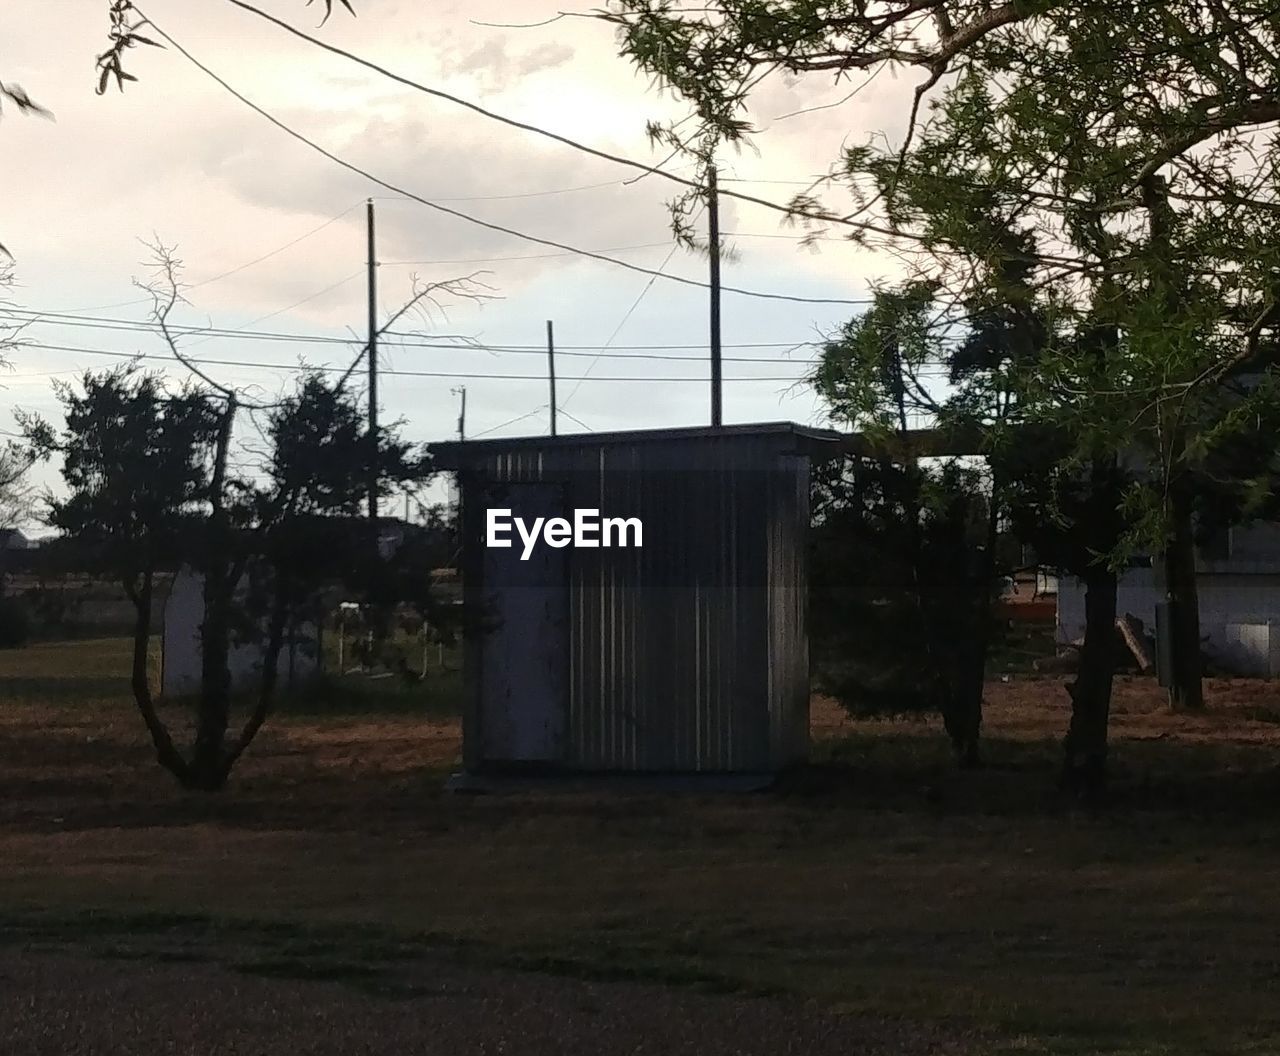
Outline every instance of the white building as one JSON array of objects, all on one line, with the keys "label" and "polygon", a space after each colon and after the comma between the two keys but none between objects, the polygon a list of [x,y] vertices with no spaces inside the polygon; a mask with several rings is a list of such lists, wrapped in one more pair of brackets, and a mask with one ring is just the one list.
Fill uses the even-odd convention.
[{"label": "white building", "polygon": [[[1210,554],[1197,557],[1200,624],[1205,652],[1230,673],[1280,678],[1280,523],[1258,523],[1229,529],[1224,544]],[[1164,597],[1161,569],[1135,568],[1123,573],[1118,584],[1117,615],[1131,614],[1141,620],[1154,633],[1156,604]],[[1084,584],[1076,577],[1062,576],[1058,589],[1057,638],[1062,643],[1078,640],[1085,632]]]},{"label": "white building", "polygon": [[25,551],[38,549],[40,545],[39,540],[28,537],[20,528],[2,528],[0,532],[0,551]]},{"label": "white building", "polygon": [[[203,619],[203,576],[185,566],[175,577],[164,608],[162,642],[162,695],[167,698],[191,696],[199,692],[201,677],[201,626]],[[319,670],[319,639],[315,626],[307,623],[294,629],[279,657],[278,686],[285,688],[313,677]],[[256,690],[260,683],[265,644],[265,634],[262,641],[238,644],[233,640],[228,657],[233,691]]]}]

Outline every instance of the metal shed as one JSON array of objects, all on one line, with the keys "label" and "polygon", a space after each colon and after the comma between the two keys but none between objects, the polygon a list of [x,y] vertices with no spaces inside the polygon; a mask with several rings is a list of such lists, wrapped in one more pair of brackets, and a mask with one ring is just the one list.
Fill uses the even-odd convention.
[{"label": "metal shed", "polygon": [[[783,423],[461,442],[432,445],[438,466],[459,471],[464,599],[471,618],[465,640],[464,764],[469,775],[519,771],[767,775],[807,755],[809,679],[805,613],[810,459],[838,454],[839,434]],[[640,546],[538,546],[523,560],[522,542],[504,550],[486,545],[490,510],[506,510],[532,524],[537,517],[573,519],[575,510],[597,510],[601,517],[638,518],[644,530]]]}]

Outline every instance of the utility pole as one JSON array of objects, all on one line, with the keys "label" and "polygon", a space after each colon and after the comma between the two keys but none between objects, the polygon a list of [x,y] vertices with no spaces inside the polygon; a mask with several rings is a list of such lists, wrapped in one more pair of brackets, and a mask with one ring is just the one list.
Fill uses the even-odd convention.
[{"label": "utility pole", "polygon": [[378,413],[377,390],[377,340],[378,336],[377,313],[375,227],[373,199],[369,198],[367,202],[367,285],[368,307],[368,396],[369,402],[368,425],[369,438],[368,491],[368,514],[376,543],[378,511]]},{"label": "utility pole", "polygon": [[721,305],[720,257],[721,253],[719,223],[717,173],[713,162],[708,172],[708,203],[710,270],[710,341],[711,363],[711,425],[717,428],[722,425]]},{"label": "utility pole", "polygon": [[[454,556],[450,559],[451,563],[457,560],[463,545],[462,533],[463,527],[463,495],[461,485],[461,471],[454,474],[454,532],[456,548]],[[460,412],[458,420],[458,434],[459,442],[465,441],[466,395],[465,385],[451,389],[451,393],[460,396]]]},{"label": "utility pole", "polygon": [[458,420],[458,433],[459,441],[465,441],[466,394],[466,386],[461,386],[451,390],[452,393],[460,396],[461,400],[460,407],[460,414]]},{"label": "utility pole", "polygon": [[550,394],[550,435],[554,437],[557,433],[557,415],[556,382],[554,354],[554,341],[553,320],[546,320]]}]

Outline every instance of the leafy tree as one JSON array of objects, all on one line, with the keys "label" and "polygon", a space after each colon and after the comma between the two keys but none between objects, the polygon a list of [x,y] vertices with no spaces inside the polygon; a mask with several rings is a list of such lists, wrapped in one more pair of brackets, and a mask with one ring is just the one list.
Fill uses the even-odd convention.
[{"label": "leafy tree", "polygon": [[[1100,556],[1118,566],[1134,550],[1147,549],[1161,558],[1173,613],[1176,706],[1200,706],[1199,637],[1194,568],[1196,490],[1210,459],[1271,409],[1275,396],[1270,362],[1276,343],[1276,140],[1265,131],[1280,119],[1276,80],[1280,16],[1263,0],[1176,0],[1170,3],[967,2],[963,0],[810,3],[805,0],[723,0],[684,10],[658,0],[616,0],[609,16],[621,26],[623,53],[690,100],[701,123],[694,135],[655,130],[674,145],[708,159],[717,142],[749,136],[744,110],[754,87],[773,72],[849,74],[901,63],[922,69],[903,142],[889,151],[854,144],[836,158],[829,177],[853,194],[854,213],[824,212],[866,242],[877,236],[919,249],[919,266],[958,307],[984,290],[995,295],[1003,263],[1022,260],[1038,310],[1053,322],[1035,375],[1021,380],[1027,411],[1070,438],[1069,460],[1102,483],[1116,477],[1104,464],[1115,453],[1130,472],[1123,498],[1125,529],[1119,544]],[[1272,472],[1265,458],[1239,472],[1243,481],[1262,482]],[[992,232],[1018,232],[1032,240],[1016,251]],[[821,203],[797,201],[812,216]]]},{"label": "leafy tree", "polygon": [[[972,516],[932,517],[934,547],[947,556],[925,575],[920,544],[929,508],[920,500],[928,473],[909,460],[894,469],[916,496],[906,515],[880,543],[888,548],[914,541],[913,579],[923,609],[925,585],[955,584],[936,606],[934,643],[923,657],[968,656],[941,681],[939,696],[955,744],[957,730],[975,730],[980,715],[994,587],[998,581],[997,542],[1000,518],[1007,518],[1021,539],[1032,544],[1046,563],[1081,576],[1087,585],[1087,631],[1079,678],[1068,688],[1073,708],[1064,761],[1064,784],[1086,796],[1100,792],[1105,771],[1106,726],[1114,668],[1115,568],[1097,557],[1115,550],[1123,534],[1121,480],[1114,452],[1098,450],[1082,465],[1062,429],[1046,427],[1023,378],[1037,374],[1049,352],[1054,321],[1036,306],[1028,286],[1029,266],[1018,257],[1002,260],[987,289],[975,288],[960,319],[937,304],[942,287],[929,281],[877,294],[875,306],[827,344],[812,380],[838,419],[874,438],[882,450],[908,450],[910,417],[923,415],[944,433],[965,438],[969,450],[987,452],[985,531],[973,531]],[[966,487],[972,507],[976,484],[954,471],[934,485],[933,496],[945,509],[962,510]],[[992,225],[986,234],[1025,250],[1026,240]],[[1088,338],[1095,353],[1106,347],[1106,331],[1095,331]]]},{"label": "leafy tree", "polygon": [[[836,419],[871,436],[882,450],[904,452],[895,459],[881,458],[874,469],[866,462],[851,485],[857,501],[841,503],[842,517],[827,516],[823,535],[842,525],[855,539],[863,535],[858,520],[869,515],[881,524],[872,536],[883,555],[864,554],[865,568],[877,579],[889,568],[897,584],[881,583],[880,594],[869,598],[883,617],[891,613],[889,593],[897,595],[901,618],[916,624],[912,633],[893,639],[900,653],[904,642],[914,643],[906,652],[924,687],[915,696],[941,712],[959,760],[968,765],[977,764],[986,658],[998,585],[996,544],[1002,501],[1001,484],[992,477],[985,488],[979,469],[952,461],[940,466],[923,466],[909,448],[910,433],[921,418],[977,436],[1003,427],[1011,408],[1002,359],[967,342],[947,342],[940,337],[929,316],[935,288],[927,282],[877,294],[874,306],[827,343],[811,380]],[[865,500],[867,489],[855,479],[874,471],[881,510],[872,513]],[[861,628],[878,621],[872,612],[847,613],[848,622]],[[828,498],[840,496],[840,486]]]},{"label": "leafy tree", "polygon": [[[252,587],[249,611],[265,623],[262,682],[257,703],[240,741],[246,746],[269,713],[276,687],[279,659],[288,625],[304,621],[320,623],[326,588],[345,584],[348,596],[361,597],[388,579],[403,583],[369,544],[369,525],[359,517],[370,475],[368,433],[357,397],[342,380],[330,384],[318,371],[300,377],[294,392],[268,411],[264,431],[270,446],[264,474],[266,479],[257,496],[257,533],[248,570]],[[379,430],[376,470],[379,491],[423,483],[431,475],[428,459],[400,439],[394,426]]]},{"label": "leafy tree", "polygon": [[170,394],[159,376],[125,366],[109,372],[86,372],[77,388],[57,381],[54,389],[65,411],[65,426],[59,431],[37,416],[24,417],[21,423],[36,452],[44,457],[60,453],[68,498],[49,500],[49,523],[80,542],[96,569],[116,577],[135,608],[131,688],[161,764],[186,785],[198,780],[157,713],[148,675],[147,659],[157,572],[175,566],[189,547],[193,525],[203,512],[211,482],[211,463],[222,422],[208,394],[188,387]]},{"label": "leafy tree", "polygon": [[940,712],[958,761],[967,767],[979,763],[983,672],[994,592],[986,548],[990,506],[977,471],[956,461],[924,468],[911,462],[854,458],[817,468],[812,558],[811,626],[816,684],[857,714]]},{"label": "leafy tree", "polygon": [[1084,18],[1087,12],[1107,13],[1106,3],[1053,0],[881,0],[872,4],[862,0],[716,0],[685,8],[664,0],[610,0],[598,16],[618,26],[622,53],[691,103],[700,123],[693,133],[681,133],[680,122],[653,130],[656,136],[684,150],[710,152],[717,143],[742,141],[754,130],[745,115],[751,94],[767,76],[817,74],[838,79],[888,66],[915,67],[927,75],[916,101],[989,37],[1054,9],[1072,9]]},{"label": "leafy tree", "polygon": [[0,452],[0,527],[15,528],[29,520],[33,511],[33,488],[27,478],[32,462],[30,454],[18,443],[10,440]]},{"label": "leafy tree", "polygon": [[[62,454],[67,499],[50,499],[50,522],[93,556],[96,567],[117,577],[136,608],[131,687],[161,762],[186,788],[219,789],[268,716],[276,691],[279,658],[289,620],[302,614],[324,581],[351,571],[353,554],[367,549],[367,529],[355,540],[352,521],[367,483],[369,447],[357,399],[340,382],[330,385],[317,375],[303,376],[295,392],[271,409],[265,431],[270,445],[261,481],[234,472],[229,459],[237,402],[193,386],[169,393],[158,376],[124,367],[112,372],[84,375],[79,391],[64,383],[55,387],[67,419],[60,432],[36,416],[23,420],[34,449],[44,455]],[[191,751],[182,754],[157,711],[146,672],[156,574],[185,562],[197,568],[204,579],[204,615],[201,631],[201,679]],[[228,658],[232,642],[245,636],[263,641],[264,661],[258,694],[239,734],[229,736],[233,700]],[[378,474],[383,485],[421,480],[428,469],[391,430],[380,435]],[[241,601],[242,587],[251,582],[259,602],[257,608]]]},{"label": "leafy tree", "polygon": [[1085,460],[1078,459],[1060,433],[1027,426],[1018,443],[1006,444],[992,457],[1006,483],[1005,500],[1015,537],[1031,546],[1040,565],[1080,578],[1085,588],[1085,632],[1076,679],[1066,687],[1071,703],[1071,715],[1063,745],[1062,787],[1083,799],[1096,800],[1104,794],[1107,776],[1108,728],[1116,661],[1117,567],[1099,556],[1113,552],[1126,529],[1120,506],[1126,479],[1114,453],[1098,451]]},{"label": "leafy tree", "polygon": [[[993,52],[992,63],[1005,74],[1007,88],[993,91],[990,76],[967,70],[946,94],[909,155],[864,153],[849,164],[892,202],[899,219],[960,257],[939,267],[955,284],[958,269],[991,259],[988,231],[972,218],[995,204],[1007,222],[1036,233],[1029,253],[1037,302],[1056,319],[1036,375],[1025,379],[1046,419],[1077,439],[1076,448],[1119,450],[1132,473],[1124,498],[1128,531],[1109,555],[1115,565],[1142,549],[1161,558],[1172,612],[1175,707],[1202,706],[1195,550],[1197,492],[1216,453],[1274,414],[1277,391],[1270,364],[1275,342],[1276,209],[1266,187],[1276,161],[1251,127],[1280,116],[1255,100],[1275,73],[1267,59],[1275,18],[1244,30],[1239,22],[1255,5],[1225,3],[1213,17],[1188,4],[1144,8],[1125,24],[1105,28],[1052,18],[1039,28],[1062,46],[1052,50],[1029,34]],[[1257,461],[1234,466],[1239,481],[1269,474],[1271,455],[1260,451]],[[1150,41],[1170,41],[1167,53],[1153,56]],[[1087,339],[1098,332],[1108,335],[1104,347]],[[1233,55],[1225,73],[1218,51]]]}]

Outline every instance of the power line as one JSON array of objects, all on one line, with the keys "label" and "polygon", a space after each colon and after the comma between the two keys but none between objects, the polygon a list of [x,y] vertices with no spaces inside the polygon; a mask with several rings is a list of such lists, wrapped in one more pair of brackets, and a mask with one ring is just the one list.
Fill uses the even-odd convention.
[{"label": "power line", "polygon": [[568,418],[577,424],[590,431],[591,427],[579,418],[566,411],[563,411],[564,416]]},{"label": "power line", "polygon": [[[322,373],[331,373],[348,370],[337,366],[269,363],[264,361],[192,358],[191,362],[199,366],[219,366],[301,373],[311,371]],[[405,377],[449,378],[479,380],[515,380],[545,382],[545,374],[512,374],[391,370],[380,370],[381,374]],[[24,347],[37,351],[55,351],[80,354],[100,355],[133,360],[176,362],[172,356],[88,347],[25,343]],[[696,376],[620,376],[599,375],[565,378],[569,381],[589,380],[607,382],[704,383],[706,379]],[[801,382],[805,377],[785,376],[742,376],[724,379],[731,382]],[[64,371],[54,371],[49,374],[64,373]]]},{"label": "power line", "polygon": [[[424,266],[460,264],[504,263],[537,260],[572,258],[580,255],[579,250],[554,253],[511,255],[475,258],[445,258],[437,259],[380,261],[380,266]],[[801,241],[804,236],[785,233],[724,232],[722,238],[753,238]],[[669,247],[670,241],[597,248],[588,251],[594,253],[607,253],[626,252]],[[854,247],[847,238],[834,238],[827,236],[814,236],[808,240],[843,244]],[[399,198],[379,197],[375,200],[403,200]]]},{"label": "power line", "polygon": [[[646,296],[656,280],[656,275],[650,277],[648,281],[635,300],[627,310],[618,324],[608,339],[584,370],[583,379],[578,381],[563,402],[565,406],[580,389],[587,375],[591,373],[600,358],[604,357],[612,343],[625,326]],[[677,246],[673,245],[667,256],[659,267],[659,274],[663,271],[674,255]],[[695,218],[689,222],[694,223]]]},{"label": "power line", "polygon": [[341,220],[355,209],[358,205],[351,206],[300,236],[269,252],[252,260],[213,277],[194,284],[186,288],[195,289],[216,282],[270,259],[312,237],[316,234]]},{"label": "power line", "polygon": [[719,176],[719,183],[743,183],[763,185],[812,186],[813,180],[755,179],[749,178],[729,177]]},{"label": "power line", "polygon": [[[193,290],[219,281],[265,261],[311,237],[342,219],[357,207],[353,205],[309,231],[261,256],[214,276],[185,287],[186,290]],[[83,307],[63,310],[67,314],[108,310],[113,308],[152,303],[148,297],[105,305]]]},{"label": "power line", "polygon": [[[655,275],[680,284],[702,289],[709,288],[707,283],[677,275],[667,275],[602,254],[576,247],[481,219],[437,203],[380,178],[359,166],[345,160],[291,127],[245,96],[196,58],[158,25],[151,21],[152,28],[178,52],[240,102],[288,135],[345,169],[373,183],[434,210],[481,227],[534,243],[573,253],[646,275]],[[874,303],[869,299],[816,298],[750,290],[722,285],[722,291],[756,298],[799,303],[859,305]]]},{"label": "power line", "polygon": [[[469,202],[514,200],[553,196],[610,187],[621,187],[624,183],[618,179],[593,184],[529,192],[495,195],[438,197],[433,200],[445,202]],[[396,202],[403,200],[394,196],[374,196],[376,201]]]},{"label": "power line", "polygon": [[[239,327],[232,328],[225,336],[244,333],[249,328],[297,308],[339,288],[345,285],[363,273],[363,268],[342,279],[311,294],[288,306],[263,315]],[[192,344],[196,344],[211,340],[218,335],[207,335]]]},{"label": "power line", "polygon": [[[420,347],[424,348],[463,349],[469,348],[501,353],[511,352],[515,353],[528,352],[545,354],[545,348],[531,345],[493,344],[471,341],[461,345],[444,345],[407,341],[402,345],[409,348]],[[773,348],[796,349],[824,344],[826,340],[803,340],[784,342],[760,342],[726,343],[724,348]],[[670,350],[681,349],[693,351],[706,349],[705,343],[672,343],[664,344],[611,345],[614,350]],[[560,356],[562,349],[581,350],[600,349],[600,344],[560,345],[557,341],[556,352]],[[384,335],[412,337],[414,335],[384,330]],[[635,358],[666,358],[638,356]]]},{"label": "power line", "polygon": [[[379,261],[380,267],[502,263],[555,259],[575,258],[581,255],[579,251],[571,250],[562,252],[497,256],[474,258],[452,258]],[[214,283],[273,257],[324,229],[351,212],[353,206],[303,235],[261,256],[220,274],[187,286],[185,290],[192,290]],[[79,314],[152,303],[148,297],[110,304],[59,309],[61,314]],[[609,253],[630,252],[669,247],[671,243],[667,241],[596,248],[590,253]],[[725,232],[723,238],[751,238],[801,241],[802,236],[784,233]],[[809,240],[852,245],[848,239],[813,235]],[[503,197],[529,197],[561,193],[585,188],[567,188],[561,191],[536,192],[532,195],[498,196]],[[305,303],[305,300],[254,321],[260,322]],[[375,200],[404,201],[402,197],[378,196]],[[468,199],[444,198],[437,201],[459,201]],[[606,184],[588,185],[597,188]]]},{"label": "power line", "polygon": [[[497,346],[477,343],[454,344],[402,341],[396,341],[396,347],[415,350],[419,349],[456,352],[484,352],[496,355],[531,355],[546,357],[546,348]],[[585,346],[598,351],[563,350],[557,347],[556,356],[594,359],[602,357],[625,360],[662,360],[676,362],[695,362],[695,355],[676,355],[664,353],[609,351],[597,346]],[[133,327],[116,326],[88,323],[68,323],[56,322],[48,325],[63,325],[116,332],[156,334],[153,329],[145,326]],[[799,361],[792,357],[751,356],[723,357],[730,362],[795,363]],[[325,339],[316,343],[339,343],[347,345],[359,344],[358,339]],[[250,334],[233,333],[211,335],[217,337],[259,339]],[[702,346],[670,346],[674,348],[685,348],[694,353]],[[191,336],[171,327],[176,336]],[[190,334],[202,334],[202,330],[193,330]],[[278,339],[285,340],[285,335],[276,335]],[[294,343],[311,343],[301,340]],[[194,340],[191,345],[202,343]],[[207,335],[204,340],[212,339]]]},{"label": "power line", "polygon": [[[699,184],[663,169],[595,148],[549,130],[496,113],[460,97],[419,83],[348,51],[312,36],[244,0],[228,0],[235,6],[269,22],[314,46],[344,58],[405,86],[475,112],[486,118],[551,140],[601,159],[656,175],[694,190],[702,190]],[[809,212],[753,196],[724,190],[725,196],[759,205],[788,215],[843,225],[878,234],[893,236],[900,233],[851,218]],[[152,27],[174,43],[155,23],[151,22]]]},{"label": "power line", "polygon": [[492,433],[509,426],[528,419],[540,413],[548,407],[547,403],[540,406],[528,412],[489,428],[472,434],[470,438],[475,439]]},{"label": "power line", "polygon": [[[472,202],[518,200],[553,196],[612,187],[620,188],[628,185],[626,180],[611,180],[592,184],[508,194],[434,197],[435,201],[456,203],[461,202]],[[729,182],[764,185],[812,186],[813,180],[784,180],[737,178],[722,178],[722,182]],[[374,196],[375,201],[396,202],[403,201],[397,196]]]},{"label": "power line", "polygon": [[254,326],[304,305],[351,282],[363,272],[359,270],[350,274],[344,278],[313,293],[285,307],[254,319],[240,327],[231,328],[235,333],[243,332]]},{"label": "power line", "polygon": [[[7,314],[24,323],[138,333],[157,334],[154,325],[146,321],[97,316],[73,316],[68,313],[48,312],[32,309],[11,309]],[[295,333],[286,331],[257,331],[171,324],[169,328],[176,336],[272,341],[312,344],[352,345],[358,343],[356,338]],[[400,347],[445,350],[477,350],[498,353],[529,354],[546,354],[543,346],[486,343],[459,336],[460,343],[447,344],[440,341],[422,340],[412,332],[387,330],[382,332],[383,336],[398,338]],[[759,342],[725,343],[725,348],[776,348],[797,349],[825,343],[822,339],[784,342]],[[706,347],[700,343],[658,343],[610,346],[618,350],[698,350]],[[583,351],[588,354],[602,347],[598,344],[557,345],[557,352]],[[634,358],[669,358],[663,357],[637,356]]]},{"label": "power line", "polygon": [[[504,263],[538,260],[578,258],[582,252],[575,250],[561,252],[469,258],[445,258],[430,260],[396,260],[379,262],[380,267]],[[273,257],[310,237],[346,216],[356,206],[352,206],[304,234],[263,255],[229,270],[183,288],[192,290],[214,283]],[[72,315],[152,303],[148,297],[105,305],[65,308],[44,314]],[[363,272],[363,270],[302,300],[245,324],[247,328],[289,311],[344,284]],[[591,253],[610,253],[640,251],[668,247],[672,244],[668,241],[605,247],[587,251]],[[798,240],[796,235],[784,233],[729,232],[724,234],[724,238],[748,238]],[[604,186],[614,186],[616,181],[605,184],[598,184],[555,191],[534,192],[526,195],[494,196],[488,199],[534,197]],[[812,241],[849,244],[848,239],[817,236]],[[377,196],[376,201],[405,201],[403,197]],[[481,199],[445,198],[436,201],[460,201]]]},{"label": "power line", "polygon": [[[381,261],[379,266],[396,266],[495,263],[575,257],[581,255],[576,251],[540,254],[532,254],[477,258],[458,258],[425,260]],[[605,247],[590,251],[594,253],[624,252],[667,247],[671,245],[670,241],[612,247]]]},{"label": "power line", "polygon": [[[405,260],[379,261],[380,267],[401,266],[429,266],[459,264],[502,263],[579,257],[581,252],[572,250],[563,252],[471,258],[446,258],[431,260]],[[313,236],[349,214],[356,206],[352,206],[300,236],[261,256],[214,276],[186,286],[184,290],[193,290],[209,285],[261,263]],[[473,198],[440,198],[435,201],[499,200],[545,196],[620,184],[616,180],[606,183],[524,194]],[[148,297],[101,305],[59,309],[64,314],[78,314],[152,303]],[[590,250],[594,253],[629,252],[668,247],[669,241],[606,247]],[[796,235],[782,233],[727,232],[723,237],[800,240]],[[849,244],[849,239],[814,236],[808,240]],[[305,300],[255,321],[260,322],[305,303]],[[376,196],[377,201],[402,201],[407,200],[398,196]],[[794,182],[790,181],[737,181],[742,182]]]},{"label": "power line", "polygon": [[[71,327],[144,333],[157,333],[153,325],[141,320],[126,320],[84,315],[76,316],[65,313],[12,310],[9,314],[19,317],[25,322]],[[322,335],[308,335],[275,331],[238,330],[226,328],[170,325],[169,329],[176,335],[191,337],[203,336],[264,341],[275,341],[310,344],[353,344],[353,339]]]}]

